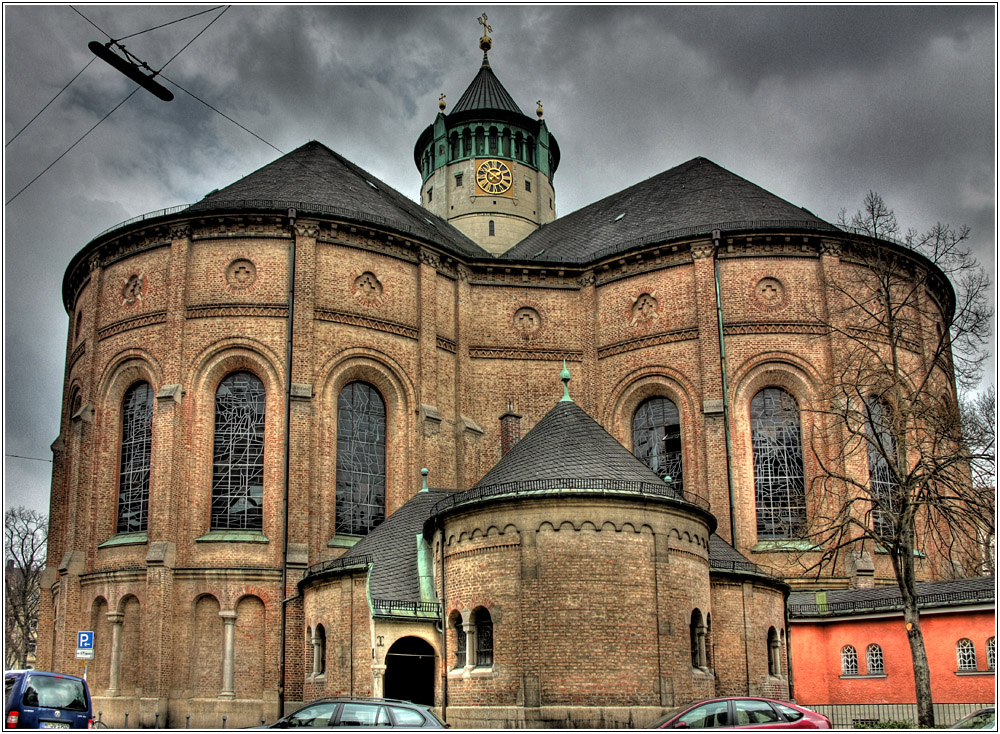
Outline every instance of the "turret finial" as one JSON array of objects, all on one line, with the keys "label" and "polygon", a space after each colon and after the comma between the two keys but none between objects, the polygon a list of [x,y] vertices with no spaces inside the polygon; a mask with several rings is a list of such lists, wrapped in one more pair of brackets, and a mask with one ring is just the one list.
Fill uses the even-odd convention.
[{"label": "turret finial", "polygon": [[426,468],[422,468],[421,473],[423,478],[422,483],[422,487],[421,492],[428,492],[427,477],[430,471]]},{"label": "turret finial", "polygon": [[569,394],[568,385],[571,378],[571,374],[566,364],[565,358],[563,361],[563,368],[561,372],[560,378],[563,383],[564,389],[564,394],[560,402],[564,401],[568,401],[572,402],[572,399]]},{"label": "turret finial", "polygon": [[480,39],[479,47],[484,51],[484,54],[490,50],[492,46],[492,40],[488,34],[492,32],[492,27],[487,24],[487,14],[484,12],[481,17],[477,19],[478,23],[483,26],[484,31],[483,35]]},{"label": "turret finial", "polygon": [[446,95],[442,92],[439,98],[439,107],[442,112],[445,110],[446,106],[446,101],[445,103]]},{"label": "turret finial", "polygon": [[538,106],[536,110],[536,115],[540,120],[543,116],[544,112],[541,100],[538,100],[537,104]]}]

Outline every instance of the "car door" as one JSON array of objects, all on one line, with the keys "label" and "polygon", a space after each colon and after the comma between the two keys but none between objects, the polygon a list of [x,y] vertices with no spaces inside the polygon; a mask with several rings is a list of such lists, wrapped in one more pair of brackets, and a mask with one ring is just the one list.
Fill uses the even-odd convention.
[{"label": "car door", "polygon": [[345,702],[341,706],[337,721],[333,726],[340,727],[349,727],[370,728],[393,727],[388,714],[383,705],[374,703],[360,702]]},{"label": "car door", "polygon": [[303,727],[314,728],[327,728],[331,726],[335,716],[338,704],[334,702],[321,702],[303,707],[279,722],[280,728],[299,728]]},{"label": "car door", "polygon": [[774,729],[795,728],[792,722],[788,722],[768,701],[751,699],[738,699],[734,702],[735,723],[737,728],[746,729]]},{"label": "car door", "polygon": [[673,721],[669,728],[683,728],[698,729],[724,727],[730,727],[729,700],[711,701],[693,708],[683,714]]}]

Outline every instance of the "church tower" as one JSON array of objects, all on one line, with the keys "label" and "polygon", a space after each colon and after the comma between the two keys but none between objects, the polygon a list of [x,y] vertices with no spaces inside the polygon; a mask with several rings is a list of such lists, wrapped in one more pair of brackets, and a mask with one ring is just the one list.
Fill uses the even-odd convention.
[{"label": "church tower", "polygon": [[555,199],[552,178],[559,162],[559,147],[542,119],[543,109],[539,100],[535,120],[524,114],[493,72],[487,55],[492,45],[485,12],[479,20],[485,31],[479,42],[484,54],[480,70],[450,113],[445,115],[445,95],[440,96],[438,117],[420,135],[414,149],[414,160],[422,177],[421,202],[424,207],[445,219],[485,249],[496,255],[504,253],[540,226],[555,219]]}]

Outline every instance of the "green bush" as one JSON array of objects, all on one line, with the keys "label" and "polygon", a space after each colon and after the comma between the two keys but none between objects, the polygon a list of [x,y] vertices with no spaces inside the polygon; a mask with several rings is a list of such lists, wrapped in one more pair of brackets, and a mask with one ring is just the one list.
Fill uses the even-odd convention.
[{"label": "green bush", "polygon": [[856,721],[853,725],[853,729],[911,729],[915,728],[913,722],[905,720],[869,721]]}]

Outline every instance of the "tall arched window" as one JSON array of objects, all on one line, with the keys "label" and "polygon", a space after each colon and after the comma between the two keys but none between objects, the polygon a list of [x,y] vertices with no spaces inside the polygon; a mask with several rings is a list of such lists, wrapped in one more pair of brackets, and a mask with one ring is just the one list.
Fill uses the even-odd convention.
[{"label": "tall arched window", "polygon": [[455,655],[455,668],[462,668],[466,666],[467,662],[467,634],[460,614],[455,613],[452,618],[452,624],[456,634]]},{"label": "tall arched window", "polygon": [[674,403],[668,398],[659,396],[647,399],[641,403],[634,414],[632,424],[634,453],[661,478],[669,475],[672,479],[672,486],[679,490],[683,489],[683,475],[679,411]]},{"label": "tall arched window", "polygon": [[750,410],[756,505],[757,533],[759,539],[799,537],[803,533],[806,517],[802,440],[798,406],[792,396],[782,389],[771,387],[759,391],[751,401]]},{"label": "tall arched window", "polygon": [[338,397],[337,440],[336,510],[335,533],[351,535],[365,535],[380,524],[385,516],[385,440],[386,412],[384,402],[373,386],[362,382],[352,382],[345,386]]},{"label": "tall arched window", "polygon": [[493,663],[493,625],[490,613],[484,608],[479,608],[475,612],[476,660],[476,667],[491,667]]},{"label": "tall arched window", "polygon": [[497,129],[494,127],[490,127],[488,135],[488,150],[490,155],[498,155],[498,142],[499,138]]},{"label": "tall arched window", "polygon": [[872,522],[872,529],[878,537],[889,539],[893,537],[895,529],[895,518],[898,512],[896,497],[897,484],[891,471],[888,457],[894,457],[895,452],[890,409],[880,399],[872,398],[867,404],[869,418],[866,422],[866,433],[868,437],[868,462],[871,497],[873,501]]},{"label": "tall arched window", "polygon": [[843,647],[841,653],[842,671],[842,675],[858,675],[858,662],[856,649],[852,646],[848,645]]},{"label": "tall arched window", "polygon": [[960,671],[973,671],[977,670],[976,654],[974,644],[971,640],[964,638],[959,640],[956,646],[958,669]]},{"label": "tall arched window", "polygon": [[323,625],[317,625],[313,638],[314,654],[313,671],[314,675],[322,675],[326,673],[326,635]]},{"label": "tall arched window", "polygon": [[995,671],[996,667],[996,636],[988,638],[986,643],[987,657],[987,662],[988,670]]},{"label": "tall arched window", "polygon": [[776,628],[772,627],[768,631],[767,639],[768,667],[768,674],[771,676],[781,676],[781,649],[779,637]]},{"label": "tall arched window", "polygon": [[122,408],[122,429],[120,455],[117,520],[116,533],[142,532],[147,530],[151,452],[153,405],[153,391],[148,383],[142,382],[133,385],[125,392]]},{"label": "tall arched window", "polygon": [[692,613],[689,631],[690,635],[691,661],[692,667],[703,668],[707,667],[706,627],[703,621],[700,610],[695,609]]},{"label": "tall arched window", "polygon": [[211,521],[211,529],[263,529],[264,430],[265,426],[265,389],[261,380],[249,372],[239,372],[227,376],[220,384],[216,392]]},{"label": "tall arched window", "polygon": [[884,658],[882,648],[877,644],[872,644],[867,647],[866,656],[867,675],[884,674]]}]

